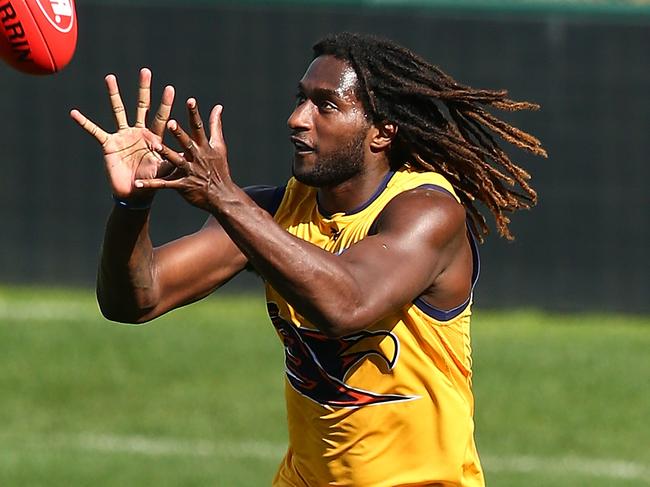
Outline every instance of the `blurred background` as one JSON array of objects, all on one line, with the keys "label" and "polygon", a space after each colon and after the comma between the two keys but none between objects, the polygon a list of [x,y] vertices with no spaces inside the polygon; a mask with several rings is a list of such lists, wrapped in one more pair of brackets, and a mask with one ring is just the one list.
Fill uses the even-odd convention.
[{"label": "blurred background", "polygon": [[[290,174],[291,149],[285,122],[292,108],[296,85],[310,60],[312,44],[326,33],[347,30],[368,32],[390,37],[408,46],[462,82],[477,87],[509,90],[512,98],[539,102],[542,111],[505,115],[509,121],[541,138],[549,154],[549,160],[531,158],[511,150],[512,157],[530,171],[540,202],[534,210],[514,215],[512,227],[517,238],[512,244],[494,234],[482,248],[483,270],[476,302],[485,307],[532,306],[558,310],[589,309],[650,312],[648,255],[650,193],[647,189],[650,114],[650,1],[499,1],[495,0],[226,2],[203,0],[180,2],[143,0],[130,2],[80,0],[78,4],[79,38],[76,56],[66,70],[52,77],[30,77],[0,65],[3,172],[0,178],[0,280],[9,283],[92,285],[105,219],[112,204],[104,177],[99,146],[73,123],[67,113],[75,106],[108,130],[114,126],[102,78],[109,72],[118,75],[126,105],[134,110],[139,67],[149,66],[154,72],[153,104],[167,83],[177,87],[176,117],[185,120],[183,101],[191,96],[197,97],[206,115],[214,103],[225,104],[224,121],[233,175],[239,184],[283,184]],[[197,229],[206,217],[170,193],[156,201],[155,239],[157,244]],[[244,277],[229,285],[233,288],[247,288],[253,281]]]},{"label": "blurred background", "polygon": [[[380,0],[264,1],[78,0],[79,41],[75,57],[64,71],[52,77],[29,77],[0,64],[0,422],[0,486],[268,486],[287,443],[283,399],[283,352],[265,313],[261,282],[246,272],[209,299],[173,312],[147,327],[112,326],[99,315],[92,290],[105,221],[112,204],[97,143],[70,120],[69,109],[77,108],[110,132],[114,126],[103,80],[107,73],[117,74],[125,103],[133,121],[139,68],[149,66],[154,74],[153,105],[167,83],[177,87],[176,118],[185,121],[184,100],[196,96],[206,117],[212,104],[224,104],[224,127],[234,179],[240,184],[283,184],[290,175],[291,151],[285,122],[293,107],[296,85],[311,59],[311,46],[326,33],[346,30],[367,32],[392,38],[419,53],[461,82],[479,88],[508,89],[512,99],[538,102],[541,111],[500,115],[541,139],[549,154],[547,161],[510,150],[510,155],[530,172],[540,197],[536,208],[513,216],[514,243],[492,234],[482,248],[482,272],[475,298],[473,329],[477,441],[490,487],[636,487],[650,485],[650,359],[650,265],[648,257],[650,193],[646,187],[650,172],[650,0]],[[207,216],[170,191],[156,196],[152,237],[157,245],[198,229]]]}]

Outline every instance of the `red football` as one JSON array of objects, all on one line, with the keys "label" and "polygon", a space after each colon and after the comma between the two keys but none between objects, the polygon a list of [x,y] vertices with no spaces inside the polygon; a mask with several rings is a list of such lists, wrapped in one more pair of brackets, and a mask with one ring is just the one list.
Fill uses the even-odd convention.
[{"label": "red football", "polygon": [[16,69],[31,74],[52,74],[64,68],[72,58],[76,47],[77,37],[77,23],[74,0],[0,0],[0,57]]}]

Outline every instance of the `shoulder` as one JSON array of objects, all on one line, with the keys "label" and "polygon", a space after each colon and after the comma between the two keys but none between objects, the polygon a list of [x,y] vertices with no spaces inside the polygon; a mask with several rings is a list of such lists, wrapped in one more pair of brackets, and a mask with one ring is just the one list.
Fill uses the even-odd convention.
[{"label": "shoulder", "polygon": [[286,190],[287,185],[281,186],[257,185],[244,188],[244,190],[249,197],[260,207],[268,212],[273,216],[280,206]]},{"label": "shoulder", "polygon": [[378,216],[375,225],[375,233],[394,232],[392,231],[415,233],[439,245],[460,235],[464,236],[466,229],[466,210],[456,199],[452,194],[434,187],[425,186],[404,191],[390,200]]},{"label": "shoulder", "polygon": [[443,310],[451,309],[466,301],[471,292],[474,271],[473,252],[468,234],[466,209],[449,193],[432,188],[421,187],[405,191],[394,198],[387,204],[377,219],[377,234],[381,240],[387,240],[394,243],[403,250],[403,261],[407,260],[416,262],[418,270],[422,270],[431,277],[427,284],[419,294],[430,305]]},{"label": "shoulder", "polygon": [[[255,185],[243,188],[245,193],[261,208],[270,213],[272,217],[277,211],[283,199],[286,190],[286,186]],[[213,215],[209,215],[202,228],[203,233],[208,233],[212,230],[216,229],[221,231],[221,225]]]}]

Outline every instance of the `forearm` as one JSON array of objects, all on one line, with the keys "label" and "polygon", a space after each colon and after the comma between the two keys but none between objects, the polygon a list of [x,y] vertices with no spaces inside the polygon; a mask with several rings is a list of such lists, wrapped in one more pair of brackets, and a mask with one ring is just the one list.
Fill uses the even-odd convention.
[{"label": "forearm", "polygon": [[102,312],[108,319],[124,322],[138,322],[145,312],[156,304],[156,292],[153,267],[153,249],[149,234],[149,210],[131,210],[115,207],[109,217],[106,227],[97,279],[97,297]]},{"label": "forearm", "polygon": [[346,333],[360,307],[362,294],[357,282],[336,256],[310,243],[293,236],[276,224],[268,213],[260,208],[238,187],[229,185],[219,191],[219,196],[214,201],[212,212],[232,239],[263,278],[273,286],[296,310],[324,332],[333,335]]}]

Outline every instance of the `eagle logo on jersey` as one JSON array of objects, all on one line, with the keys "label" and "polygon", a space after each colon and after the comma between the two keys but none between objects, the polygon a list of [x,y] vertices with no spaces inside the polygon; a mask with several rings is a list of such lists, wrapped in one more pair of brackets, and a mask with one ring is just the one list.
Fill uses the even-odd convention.
[{"label": "eagle logo on jersey", "polygon": [[345,382],[347,374],[357,363],[371,355],[379,357],[389,370],[393,369],[399,357],[399,342],[396,336],[388,331],[364,331],[339,338],[331,338],[317,330],[296,327],[279,316],[278,306],[274,303],[267,303],[270,318],[283,341],[285,349],[285,364],[287,377],[294,390],[320,404],[329,406],[351,408],[377,404],[411,400],[418,397],[394,394],[380,394],[348,386]]}]

